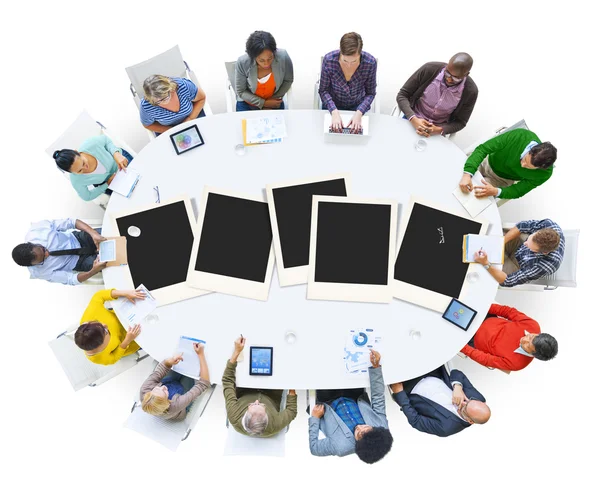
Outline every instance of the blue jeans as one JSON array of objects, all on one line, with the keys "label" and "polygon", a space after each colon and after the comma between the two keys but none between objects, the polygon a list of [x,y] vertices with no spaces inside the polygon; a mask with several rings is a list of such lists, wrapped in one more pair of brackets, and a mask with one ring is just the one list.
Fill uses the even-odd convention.
[{"label": "blue jeans", "polygon": [[[256,106],[253,106],[244,101],[237,101],[236,104],[236,112],[241,111],[248,111],[259,110],[262,109]],[[283,101],[282,100],[280,107],[278,108],[262,108],[266,110],[270,109],[281,110],[285,109]]]},{"label": "blue jeans", "polygon": [[[179,382],[183,388],[186,394],[195,384],[195,380],[189,377],[182,375],[178,373],[171,369],[167,374],[161,381],[162,384],[167,385],[171,382]],[[190,409],[193,403],[192,401],[186,408],[186,413]]]}]

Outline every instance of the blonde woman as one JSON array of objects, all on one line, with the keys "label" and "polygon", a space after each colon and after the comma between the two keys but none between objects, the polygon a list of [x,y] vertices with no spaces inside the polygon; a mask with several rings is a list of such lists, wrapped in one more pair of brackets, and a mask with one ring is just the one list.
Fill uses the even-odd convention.
[{"label": "blonde woman", "polygon": [[184,78],[171,78],[160,75],[152,75],[145,80],[143,86],[145,96],[140,105],[140,120],[144,127],[159,134],[180,123],[205,116],[203,108],[206,101],[206,96],[203,90],[195,85],[192,81]]},{"label": "blonde woman", "polygon": [[194,400],[210,387],[210,380],[203,344],[195,343],[194,350],[198,356],[200,364],[200,378],[194,383],[192,379],[177,373],[170,369],[176,364],[183,360],[182,355],[176,355],[161,362],[143,384],[140,390],[140,398],[142,402],[142,409],[148,413],[167,420],[180,421],[185,419],[188,409]]}]

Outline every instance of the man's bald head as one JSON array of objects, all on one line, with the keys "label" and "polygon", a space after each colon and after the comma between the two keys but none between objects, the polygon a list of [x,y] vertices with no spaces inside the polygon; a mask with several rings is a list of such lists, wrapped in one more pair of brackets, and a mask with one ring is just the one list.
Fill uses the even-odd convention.
[{"label": "man's bald head", "polygon": [[491,411],[487,404],[481,401],[473,400],[468,401],[467,411],[468,415],[472,420],[476,424],[484,424],[488,421],[491,416]]},{"label": "man's bald head", "polygon": [[[449,62],[448,65],[454,75],[458,77],[462,76],[463,77],[470,72],[473,64],[473,60],[471,56],[467,53],[463,52],[459,52],[452,57]],[[459,71],[462,75],[457,75]],[[452,70],[453,68],[456,72],[456,73]]]}]

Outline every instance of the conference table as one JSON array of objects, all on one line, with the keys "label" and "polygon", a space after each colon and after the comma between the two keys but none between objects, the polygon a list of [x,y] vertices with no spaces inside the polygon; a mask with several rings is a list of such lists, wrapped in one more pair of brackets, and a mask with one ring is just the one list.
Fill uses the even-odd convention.
[{"label": "conference table", "polygon": [[[465,281],[461,301],[479,312],[467,332],[443,320],[440,313],[397,299],[388,304],[306,300],[307,285],[279,287],[276,266],[266,302],[217,293],[212,293],[158,307],[152,324],[144,320],[137,342],[150,356],[159,361],[173,354],[182,335],[205,340],[211,381],[218,382],[234,347],[233,341],[242,334],[246,339],[243,361],[237,364],[237,386],[254,388],[313,389],[353,388],[368,385],[368,373],[349,374],[345,366],[345,342],[350,329],[372,328],[381,335],[381,363],[386,384],[402,381],[424,374],[451,359],[476,333],[496,295],[498,284],[479,264],[471,264],[468,271],[480,274],[475,282]],[[258,117],[267,112],[247,112],[219,114],[195,120],[206,144],[181,155],[176,154],[169,135],[191,125],[186,122],[166,132],[148,144],[131,164],[142,176],[130,198],[113,193],[103,222],[103,236],[117,235],[112,214],[154,204],[157,197],[154,187],[159,186],[161,202],[183,195],[191,197],[196,219],[204,185],[265,198],[266,184],[321,177],[344,172],[351,174],[351,196],[369,199],[376,198],[398,200],[398,232],[403,209],[413,195],[424,198],[460,215],[468,215],[452,193],[461,177],[465,155],[452,141],[441,136],[429,137],[425,151],[420,152],[414,147],[418,137],[408,121],[397,117],[370,114],[370,135],[366,137],[325,135],[323,131],[324,110],[284,110],[287,135],[283,142],[246,147],[243,156],[236,153],[236,146],[242,143],[241,119]],[[273,376],[249,376],[249,346],[273,346]],[[127,266],[106,268],[103,272],[105,287],[121,289],[132,288]],[[489,221],[488,234],[503,234],[497,205],[491,205],[477,217]],[[443,276],[443,267],[432,258],[414,258],[425,269],[437,269]],[[286,333],[291,331],[297,336],[294,343],[287,342]],[[167,256],[156,264],[169,261]]]}]

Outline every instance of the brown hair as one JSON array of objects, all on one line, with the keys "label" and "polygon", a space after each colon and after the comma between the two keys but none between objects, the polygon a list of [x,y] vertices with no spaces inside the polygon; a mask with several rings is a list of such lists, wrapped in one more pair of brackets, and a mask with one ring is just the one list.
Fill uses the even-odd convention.
[{"label": "brown hair", "polygon": [[152,415],[159,416],[163,415],[168,409],[170,405],[168,398],[156,396],[150,392],[144,394],[141,407],[143,411],[147,413]]},{"label": "brown hair", "polygon": [[103,344],[106,332],[105,332],[103,324],[97,321],[89,321],[91,322],[86,322],[80,325],[75,333],[74,338],[75,343],[79,348],[87,351],[91,351],[97,348]]},{"label": "brown hair", "polygon": [[550,228],[545,228],[536,232],[535,236],[532,240],[537,244],[544,253],[549,253],[557,249],[560,243],[560,235],[554,230]]},{"label": "brown hair", "polygon": [[354,32],[350,32],[343,35],[340,41],[340,51],[342,55],[350,56],[356,54],[361,54],[363,45],[362,39],[360,35]]}]

